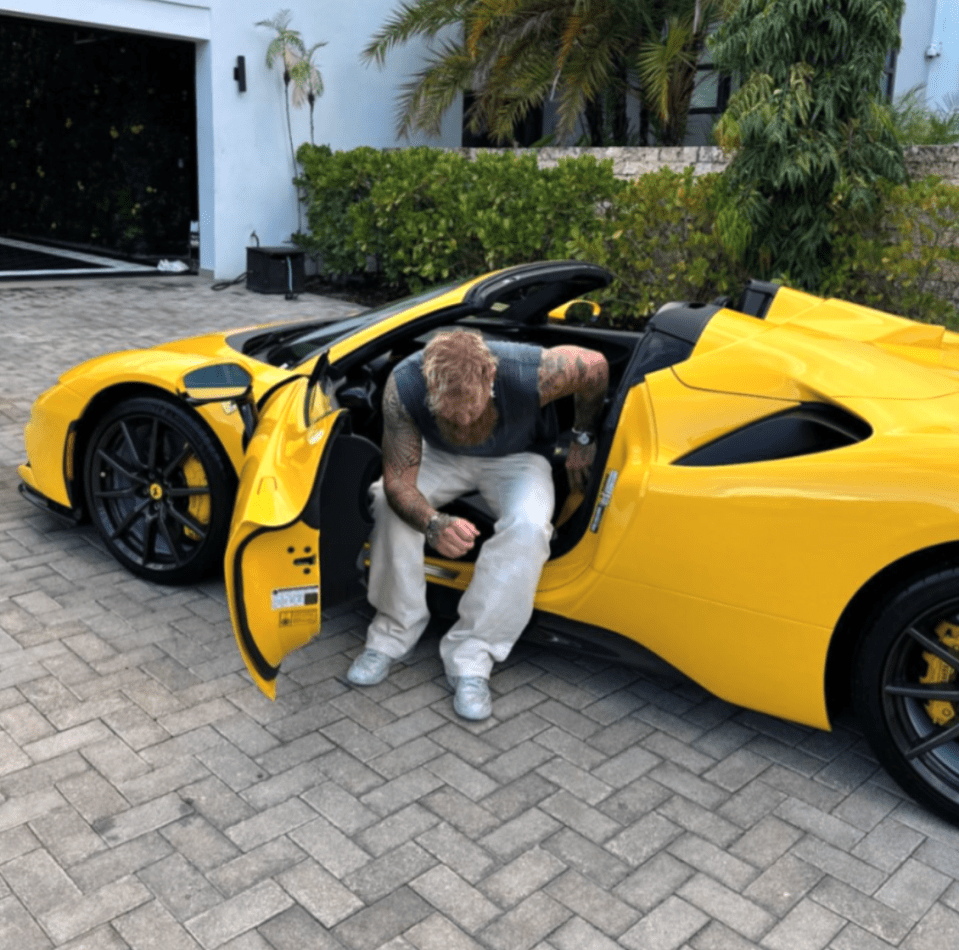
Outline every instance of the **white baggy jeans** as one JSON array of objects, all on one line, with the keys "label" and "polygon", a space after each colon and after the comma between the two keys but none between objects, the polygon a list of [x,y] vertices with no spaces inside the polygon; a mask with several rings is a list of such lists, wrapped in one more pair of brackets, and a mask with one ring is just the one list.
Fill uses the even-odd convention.
[{"label": "white baggy jeans", "polygon": [[[554,489],[550,464],[543,456],[525,452],[498,458],[473,457],[443,452],[424,443],[416,487],[435,509],[470,491],[478,490],[496,517],[495,534],[482,545],[471,582],[459,602],[459,618],[440,642],[440,653],[447,675],[489,677],[494,662],[504,661],[531,617],[535,592],[549,551],[554,503]],[[368,599],[378,612],[368,628],[366,646],[397,660],[413,648],[429,622],[424,571],[424,535],[406,524],[389,506],[381,480],[371,487],[375,523],[372,535]]]}]

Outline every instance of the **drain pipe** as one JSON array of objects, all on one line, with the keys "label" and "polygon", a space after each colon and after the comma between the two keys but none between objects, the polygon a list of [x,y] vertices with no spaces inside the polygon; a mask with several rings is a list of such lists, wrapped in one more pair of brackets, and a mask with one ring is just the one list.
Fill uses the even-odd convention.
[{"label": "drain pipe", "polygon": [[941,56],[943,51],[943,44],[942,37],[944,30],[944,5],[943,0],[936,0],[933,17],[933,29],[931,42],[925,53],[926,58],[930,60],[935,59]]}]

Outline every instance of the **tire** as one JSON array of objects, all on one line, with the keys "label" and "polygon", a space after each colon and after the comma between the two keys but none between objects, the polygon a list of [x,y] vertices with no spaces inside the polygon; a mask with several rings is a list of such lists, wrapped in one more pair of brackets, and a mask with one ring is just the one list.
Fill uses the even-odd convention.
[{"label": "tire", "polygon": [[84,469],[86,499],[91,519],[108,549],[123,566],[140,577],[163,584],[180,584],[200,579],[221,565],[237,483],[220,449],[205,427],[187,409],[158,398],[141,397],[124,401],[110,410],[96,427],[87,446]]},{"label": "tire", "polygon": [[861,639],[854,658],[852,696],[861,726],[876,756],[901,787],[923,805],[954,824],[959,824],[959,567],[951,567],[919,579],[890,598]]}]

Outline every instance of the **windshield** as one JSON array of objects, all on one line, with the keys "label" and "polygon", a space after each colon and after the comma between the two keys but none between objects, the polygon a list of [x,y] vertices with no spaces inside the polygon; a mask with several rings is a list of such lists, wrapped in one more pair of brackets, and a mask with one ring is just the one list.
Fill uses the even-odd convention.
[{"label": "windshield", "polygon": [[432,299],[442,296],[461,282],[457,281],[433,287],[416,295],[397,300],[334,323],[306,328],[297,335],[282,341],[268,356],[268,361],[275,365],[295,366],[314,358],[339,340],[348,336],[365,327]]}]

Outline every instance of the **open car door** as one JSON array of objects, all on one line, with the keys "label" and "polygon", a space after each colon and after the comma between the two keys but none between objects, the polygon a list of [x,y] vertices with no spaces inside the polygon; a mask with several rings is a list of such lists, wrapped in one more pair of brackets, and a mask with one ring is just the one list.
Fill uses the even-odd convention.
[{"label": "open car door", "polygon": [[239,648],[253,680],[271,699],[275,698],[277,674],[283,658],[315,637],[320,632],[321,610],[363,593],[364,549],[372,524],[366,493],[381,469],[380,449],[367,439],[352,434],[347,410],[331,410],[319,386],[299,377],[271,398],[251,440],[241,475],[225,559],[225,577],[232,622]]}]

